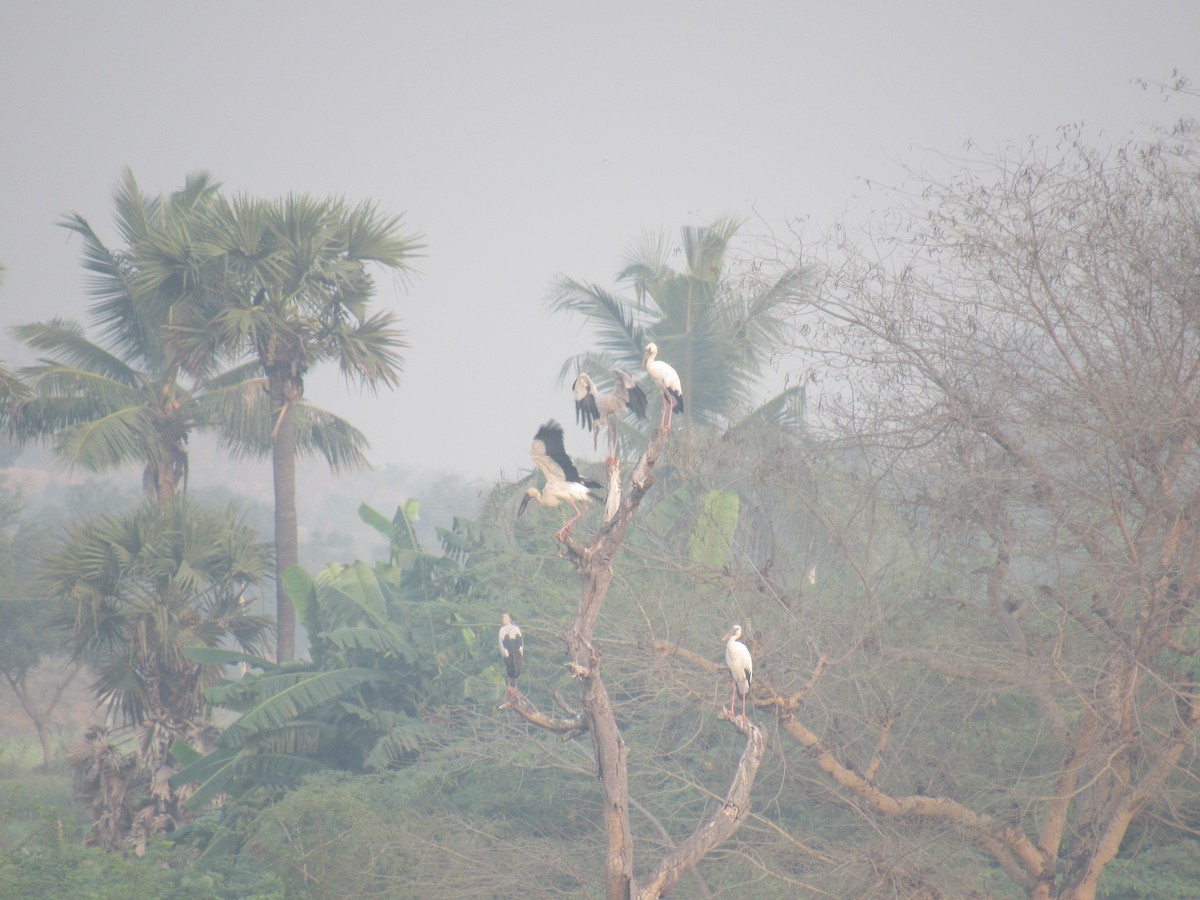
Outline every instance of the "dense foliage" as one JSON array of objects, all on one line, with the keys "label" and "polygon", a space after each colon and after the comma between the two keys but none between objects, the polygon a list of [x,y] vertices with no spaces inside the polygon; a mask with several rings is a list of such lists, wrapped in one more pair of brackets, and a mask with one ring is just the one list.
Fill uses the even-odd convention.
[{"label": "dense foliage", "polygon": [[[139,746],[159,767],[131,774],[126,746],[101,728],[78,758],[100,800],[126,785],[151,797],[165,772],[191,808],[142,807],[172,820],[174,844],[139,838],[143,861],[77,847],[85,827],[104,821],[113,848],[135,823],[139,804],[100,804],[82,826],[50,803],[45,816],[9,808],[0,837],[0,884],[101,898],[119,879],[174,896],[511,896],[536,883],[543,894],[586,895],[610,876],[611,760],[625,766],[636,882],[713,816],[746,814],[744,825],[680,876],[685,896],[1181,898],[1194,895],[1200,798],[1195,782],[1200,574],[1200,366],[1197,266],[1200,250],[1200,141],[1191,122],[1151,142],[1102,153],[1065,134],[1062,146],[1018,148],[915,190],[868,233],[834,229],[819,279],[810,266],[729,271],[735,220],[683,232],[683,272],[660,241],[642,246],[618,278],[628,297],[562,278],[550,304],[598,323],[602,353],[574,364],[631,363],[647,336],[672,349],[697,399],[669,437],[655,432],[655,484],[628,525],[581,658],[574,606],[595,571],[585,543],[607,527],[595,509],[563,540],[555,516],[514,517],[522,485],[497,485],[475,519],[457,519],[435,554],[416,540],[414,500],[389,517],[364,504],[358,513],[387,543],[386,559],[332,561],[312,575],[295,566],[280,575],[312,643],[306,660],[268,660],[236,599],[262,573],[261,544],[226,521],[193,520],[172,503],[75,525],[49,567],[51,592],[74,611],[73,649],[96,667],[98,692],[144,729]],[[504,611],[521,624],[527,643],[520,704],[572,719],[579,685],[602,671],[619,755],[604,755],[584,729],[552,735],[505,696],[494,634]],[[719,635],[739,623],[756,661],[751,718],[768,740],[747,810],[727,808],[728,779],[748,745],[720,711],[730,694]],[[824,379],[820,407],[752,417],[760,371],[773,341],[791,337],[809,377]],[[256,294],[246,290],[209,311],[253,318]],[[212,705],[230,714],[219,736],[204,726]]]}]

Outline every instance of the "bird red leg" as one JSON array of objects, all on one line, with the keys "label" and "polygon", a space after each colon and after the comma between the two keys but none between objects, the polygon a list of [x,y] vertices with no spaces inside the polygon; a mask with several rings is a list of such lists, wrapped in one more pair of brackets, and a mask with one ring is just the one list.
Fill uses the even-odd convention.
[{"label": "bird red leg", "polygon": [[570,533],[571,526],[586,512],[587,506],[585,505],[582,511],[579,507],[572,499],[571,503],[577,514],[565,524],[562,529],[558,532],[557,537],[561,539]]}]

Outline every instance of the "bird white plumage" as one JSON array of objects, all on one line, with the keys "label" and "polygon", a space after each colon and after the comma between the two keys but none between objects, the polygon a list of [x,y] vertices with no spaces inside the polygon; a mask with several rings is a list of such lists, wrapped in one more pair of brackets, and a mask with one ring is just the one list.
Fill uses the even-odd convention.
[{"label": "bird white plumage", "polygon": [[619,436],[619,419],[626,409],[631,409],[640,420],[646,417],[647,397],[631,374],[620,368],[613,368],[614,384],[610,392],[600,393],[594,381],[584,372],[579,375],[572,386],[575,402],[577,422],[583,427],[593,431],[594,448],[598,448],[598,435],[602,426],[607,427],[609,448],[608,459],[610,466],[617,457]]},{"label": "bird white plumage", "polygon": [[523,659],[523,636],[519,626],[513,623],[509,613],[503,613],[502,618],[502,624],[498,634],[501,655],[504,661],[508,680],[506,693],[517,693],[517,683]]},{"label": "bird white plumage", "polygon": [[674,411],[684,412],[684,403],[680,378],[675,369],[667,363],[656,358],[658,350],[656,343],[650,342],[645,349],[642,363],[643,367],[662,394],[663,402],[663,410],[660,426],[665,425],[669,430]]},{"label": "bird white plumage", "polygon": [[753,678],[753,662],[749,649],[739,640],[742,634],[741,625],[735,625],[722,639],[726,645],[725,659],[733,684],[733,696],[731,697],[730,714],[733,714],[736,699],[739,695],[742,700],[742,717],[745,718],[745,703]]},{"label": "bird white plumage", "polygon": [[592,492],[604,488],[597,482],[583,479],[565,451],[563,429],[556,421],[552,420],[539,428],[531,445],[529,456],[545,477],[545,486],[540,491],[535,487],[528,488],[518,510],[518,516],[524,513],[530,499],[535,500],[540,506],[555,507],[564,502],[570,503],[575,510],[576,515],[568,521],[556,535],[561,540],[568,534],[572,525],[588,510],[590,501],[600,497]]}]

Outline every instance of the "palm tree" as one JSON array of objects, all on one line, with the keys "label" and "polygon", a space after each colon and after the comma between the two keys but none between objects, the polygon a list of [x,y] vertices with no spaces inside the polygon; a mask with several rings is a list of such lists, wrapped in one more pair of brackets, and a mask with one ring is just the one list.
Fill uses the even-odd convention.
[{"label": "palm tree", "polygon": [[[252,429],[239,434],[245,452],[270,452],[275,494],[276,569],[280,576],[298,562],[295,469],[298,449],[320,452],[335,471],[362,464],[363,437],[332,416],[304,418],[301,410],[307,373],[321,362],[334,361],[346,379],[373,390],[398,385],[404,344],[391,312],[370,312],[374,283],[367,266],[372,263],[403,274],[420,247],[419,238],[402,232],[400,217],[381,214],[371,202],[352,206],[341,200],[292,195],[277,201],[222,197],[190,223],[185,239],[153,242],[142,259],[142,287],[152,294],[168,283],[187,293],[187,302],[178,305],[165,335],[174,358],[200,383],[224,365],[249,360],[265,378],[270,411],[265,443],[251,444]],[[277,586],[278,660],[295,656],[295,612],[281,581]]]},{"label": "palm tree", "polygon": [[[21,340],[44,356],[21,372],[30,387],[9,404],[9,427],[18,441],[48,441],[61,462],[93,471],[105,471],[130,462],[143,463],[146,493],[164,500],[175,495],[187,478],[187,435],[214,418],[213,407],[220,391],[245,380],[241,373],[199,392],[180,383],[178,368],[166,358],[161,336],[170,305],[152,302],[133,287],[137,272],[131,250],[109,249],[82,216],[73,213],[61,223],[84,240],[85,266],[91,273],[89,292],[93,298],[91,313],[108,346],[91,341],[80,324],[60,319],[21,326],[13,330]],[[117,228],[131,249],[146,241],[153,232],[172,229],[182,215],[211,201],[218,187],[205,175],[191,176],[183,189],[165,198],[143,196],[131,172],[126,169],[114,195]]]},{"label": "palm tree", "polygon": [[561,275],[552,285],[547,304],[555,312],[582,315],[595,333],[600,350],[567,359],[559,375],[565,380],[584,368],[603,380],[614,365],[637,369],[648,341],[658,344],[660,358],[669,361],[679,372],[690,419],[726,430],[758,411],[779,420],[794,407],[784,400],[799,391],[796,387],[762,404],[760,376],[774,353],[781,349],[790,324],[786,314],[811,277],[809,269],[795,265],[769,277],[753,270],[734,278],[728,270],[731,245],[743,222],[727,215],[706,226],[685,226],[681,231],[681,248],[685,267],[681,272],[670,265],[677,251],[664,234],[648,234],[630,250],[616,279],[626,295]]},{"label": "palm tree", "polygon": [[249,615],[246,593],[263,583],[269,571],[269,546],[231,509],[211,511],[193,507],[184,497],[162,502],[149,499],[131,513],[104,515],[73,526],[44,559],[38,578],[47,596],[72,608],[71,656],[93,663],[98,699],[110,704],[126,724],[138,725],[161,715],[180,721],[208,714],[203,689],[219,680],[221,666],[200,666],[183,656],[182,647],[219,646],[228,640],[250,653],[263,647],[270,624],[261,617]]},{"label": "palm tree", "polygon": [[164,500],[174,496],[187,479],[187,435],[205,420],[203,397],[181,386],[170,370],[141,368],[88,339],[79,323],[59,319],[16,327],[13,331],[25,344],[45,354],[38,363],[20,371],[31,387],[31,394],[10,405],[10,427],[18,441],[49,441],[56,457],[66,465],[101,473],[131,462],[144,463],[143,484],[147,494]]},{"label": "palm tree", "polygon": [[[748,455],[760,460],[779,452],[794,458],[804,419],[804,387],[795,385],[764,399],[763,374],[774,357],[793,343],[792,322],[797,298],[807,291],[814,272],[809,267],[786,263],[775,266],[735,257],[732,248],[743,222],[727,215],[707,225],[681,228],[678,248],[665,234],[647,234],[628,251],[614,291],[564,276],[554,282],[546,303],[555,312],[582,315],[596,337],[597,350],[567,359],[559,373],[563,381],[582,369],[603,380],[614,365],[637,367],[648,341],[657,343],[660,357],[679,371],[689,426],[683,435],[677,466],[662,469],[667,493],[647,507],[647,522],[657,535],[673,536],[691,560],[721,570],[731,561],[735,543],[746,560],[765,566],[775,558],[776,547],[760,537],[765,534],[792,533],[793,523],[781,521],[782,506],[743,474],[731,479],[729,465],[741,466]],[[681,270],[674,268],[677,257],[685,263]]]},{"label": "palm tree", "polygon": [[247,592],[263,584],[270,565],[270,547],[230,509],[211,511],[191,507],[183,497],[165,500],[149,498],[131,514],[102,516],[73,527],[45,557],[38,579],[46,597],[71,609],[70,659],[90,664],[95,673],[94,692],[123,724],[135,727],[136,748],[124,752],[107,726],[93,726],[84,740],[71,748],[81,798],[87,799],[96,813],[92,839],[111,847],[131,834],[141,850],[150,834],[170,829],[181,821],[187,793],[171,789],[167,781],[174,767],[167,750],[177,738],[200,743],[213,740],[205,689],[219,682],[225,667],[196,661],[185,653],[186,648],[232,645],[250,653],[266,646],[269,624],[265,618],[248,614]]}]

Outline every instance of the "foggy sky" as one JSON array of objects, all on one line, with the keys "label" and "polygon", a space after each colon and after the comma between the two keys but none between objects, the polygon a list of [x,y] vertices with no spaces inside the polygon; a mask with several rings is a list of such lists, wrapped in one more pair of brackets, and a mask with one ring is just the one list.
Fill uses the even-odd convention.
[{"label": "foggy sky", "polygon": [[[801,218],[819,233],[841,213],[889,205],[874,183],[901,182],[903,165],[936,166],[930,149],[959,155],[968,139],[988,151],[1037,135],[1052,143],[1058,126],[1080,122],[1094,143],[1117,143],[1198,109],[1137,88],[1131,79],[1167,80],[1175,67],[1199,79],[1200,4],[1187,2],[831,3],[686,1],[637,3],[485,2],[38,2],[9,0],[0,7],[0,261],[9,270],[0,294],[0,360],[25,364],[8,327],[57,315],[84,317],[82,244],[54,224],[65,212],[80,212],[113,247],[111,192],[126,165],[149,194],[177,189],[192,170],[210,170],[230,191],[272,197],[295,191],[375,200],[425,236],[428,247],[410,284],[380,283],[379,303],[397,309],[411,344],[400,391],[360,398],[331,373],[309,379],[309,398],[346,416],[369,435],[374,462],[513,479],[529,467],[527,448],[537,425],[549,418],[573,422],[572,398],[553,382],[563,359],[588,347],[578,322],[546,315],[546,287],[558,272],[610,286],[628,246],[648,229],[671,231],[728,213],[750,216],[747,231],[778,229]],[[568,451],[592,456],[588,434],[568,428]]]}]

